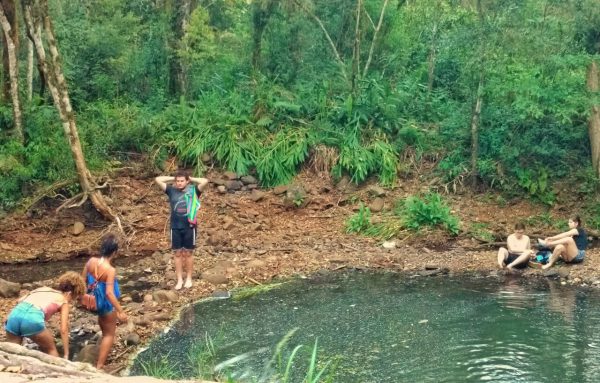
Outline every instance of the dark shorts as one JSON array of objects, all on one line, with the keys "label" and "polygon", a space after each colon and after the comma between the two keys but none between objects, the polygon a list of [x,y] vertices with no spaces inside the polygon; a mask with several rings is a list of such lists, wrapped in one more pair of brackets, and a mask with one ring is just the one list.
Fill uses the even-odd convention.
[{"label": "dark shorts", "polygon": [[[510,253],[510,251],[507,257],[504,261],[504,264],[507,265],[511,263],[517,259],[520,255],[521,254]],[[528,262],[524,262],[514,266],[514,268],[521,269],[523,269],[527,267],[528,266]]]},{"label": "dark shorts", "polygon": [[189,227],[188,228],[176,229],[171,229],[171,244],[173,250],[184,249],[191,250],[195,248],[196,242],[196,227]]},{"label": "dark shorts", "polygon": [[585,257],[585,250],[583,250],[579,249],[578,252],[577,256],[575,258],[568,262],[567,263],[571,264],[575,264],[583,262]]}]

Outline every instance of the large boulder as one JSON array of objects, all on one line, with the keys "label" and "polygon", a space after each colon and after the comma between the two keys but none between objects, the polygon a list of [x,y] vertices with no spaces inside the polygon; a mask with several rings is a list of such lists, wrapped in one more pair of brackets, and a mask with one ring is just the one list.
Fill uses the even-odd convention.
[{"label": "large boulder", "polygon": [[19,296],[21,285],[18,283],[12,282],[2,279],[0,279],[0,297],[5,298],[10,298]]}]

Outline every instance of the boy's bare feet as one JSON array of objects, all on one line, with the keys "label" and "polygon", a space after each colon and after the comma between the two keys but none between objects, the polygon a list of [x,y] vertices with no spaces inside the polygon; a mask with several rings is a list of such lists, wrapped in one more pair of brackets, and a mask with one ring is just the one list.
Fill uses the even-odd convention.
[{"label": "boy's bare feet", "polygon": [[184,288],[191,288],[192,286],[192,280],[188,278],[187,280],[186,278],[186,281],[184,285]]},{"label": "boy's bare feet", "polygon": [[178,281],[175,287],[175,290],[180,290],[182,288],[183,282],[181,279],[179,280]]}]

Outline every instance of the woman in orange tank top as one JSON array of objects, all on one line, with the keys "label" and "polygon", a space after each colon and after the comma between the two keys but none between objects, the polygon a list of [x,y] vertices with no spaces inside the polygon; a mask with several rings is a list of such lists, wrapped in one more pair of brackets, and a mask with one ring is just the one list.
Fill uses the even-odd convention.
[{"label": "woman in orange tank top", "polygon": [[24,297],[20,299],[18,305],[10,312],[5,325],[7,342],[21,344],[24,336],[36,342],[42,351],[54,356],[58,356],[53,333],[46,326],[46,322],[56,313],[60,311],[61,315],[61,325],[60,330],[63,346],[63,357],[68,360],[69,352],[69,317],[70,303],[80,297],[85,291],[85,283],[81,275],[75,272],[67,272],[60,276],[57,282],[57,288],[41,287],[34,290]]}]

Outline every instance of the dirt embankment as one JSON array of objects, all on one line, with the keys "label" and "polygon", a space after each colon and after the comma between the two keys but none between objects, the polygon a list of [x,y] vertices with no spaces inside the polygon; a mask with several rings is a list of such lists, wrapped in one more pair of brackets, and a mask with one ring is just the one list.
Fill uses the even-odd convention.
[{"label": "dirt embankment", "polygon": [[[464,233],[455,239],[438,232],[419,234],[406,233],[389,248],[384,248],[380,240],[344,233],[344,223],[362,201],[383,212],[373,213],[375,219],[393,207],[397,199],[428,190],[417,179],[400,185],[391,191],[371,186],[333,185],[329,180],[310,173],[300,174],[293,187],[258,190],[250,178],[240,179],[231,174],[208,174],[212,184],[204,195],[200,217],[198,250],[195,255],[195,282],[192,288],[177,292],[173,291],[174,273],[168,250],[168,209],[166,198],[149,178],[126,176],[115,178],[108,196],[111,203],[128,224],[128,233],[120,259],[116,261],[124,292],[122,299],[131,319],[130,323],[119,327],[117,340],[109,358],[108,371],[120,372],[132,354],[175,317],[181,307],[202,297],[241,286],[267,283],[273,279],[313,273],[320,270],[377,269],[420,274],[424,276],[443,272],[456,273],[466,272],[502,276],[496,265],[496,247],[473,238],[481,229],[492,233],[491,241],[503,238],[517,221],[543,216],[545,208],[522,201],[498,201],[488,195],[449,195],[448,200],[455,214],[461,218]],[[93,254],[102,235],[112,229],[89,207],[54,212],[55,201],[45,201],[24,215],[15,215],[3,220],[0,230],[0,262],[7,263],[62,259]],[[582,265],[555,267],[554,275],[569,283],[596,285],[600,282],[598,251],[592,248]],[[80,360],[94,359],[93,344],[99,329],[93,315],[74,309],[71,324],[74,338],[88,340],[87,348],[75,347]],[[16,298],[0,298],[0,315],[2,321],[16,302]],[[533,226],[528,231],[540,236],[547,235],[549,228]],[[518,275],[541,276],[541,270],[528,269]],[[38,281],[21,285],[26,290],[50,281]],[[37,263],[35,267],[41,271],[50,264]],[[67,270],[53,270],[53,276]]]}]

